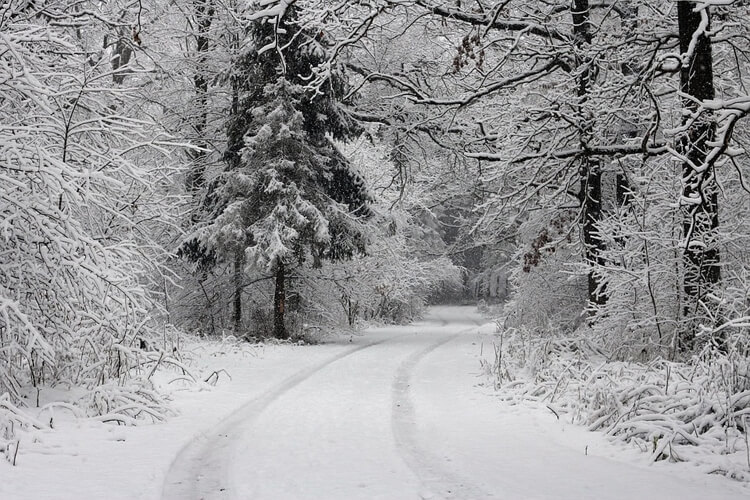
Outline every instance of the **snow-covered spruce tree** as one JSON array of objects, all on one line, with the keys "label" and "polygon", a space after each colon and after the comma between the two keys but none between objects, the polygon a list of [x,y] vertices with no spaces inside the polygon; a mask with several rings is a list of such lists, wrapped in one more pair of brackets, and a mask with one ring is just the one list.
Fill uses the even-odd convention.
[{"label": "snow-covered spruce tree", "polygon": [[275,282],[273,305],[275,338],[289,337],[284,321],[286,280],[291,267],[309,261],[319,267],[323,260],[340,260],[364,251],[365,238],[357,219],[368,214],[369,198],[362,178],[354,172],[331,140],[348,140],[360,131],[341,110],[339,101],[347,89],[342,73],[332,72],[326,85],[311,93],[304,86],[311,72],[324,60],[324,36],[298,28],[295,7],[274,11],[272,22],[262,15],[248,24],[246,40],[227,77],[234,95],[227,127],[226,169],[209,187],[203,205],[206,217],[183,246],[183,255],[204,265],[212,265],[218,260],[234,259],[236,283],[234,302],[235,331],[242,329],[242,273],[252,270],[271,274]]}]

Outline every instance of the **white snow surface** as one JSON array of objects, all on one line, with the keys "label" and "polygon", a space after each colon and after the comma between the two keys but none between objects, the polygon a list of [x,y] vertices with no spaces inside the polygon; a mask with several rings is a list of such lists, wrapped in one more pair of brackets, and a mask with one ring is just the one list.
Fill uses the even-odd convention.
[{"label": "white snow surface", "polygon": [[213,391],[174,390],[172,397],[180,415],[165,423],[135,427],[121,427],[60,417],[55,430],[22,435],[16,467],[0,461],[0,500],[81,499],[438,499],[442,498],[561,499],[750,499],[750,487],[719,476],[707,475],[686,464],[649,463],[646,456],[622,444],[612,444],[601,434],[591,433],[560,420],[544,408],[508,406],[498,401],[480,369],[480,346],[490,346],[495,327],[469,307],[440,307],[431,309],[423,322],[405,326],[371,329],[359,335],[315,346],[269,346],[260,351],[205,347],[198,362],[209,371],[225,368],[233,378],[222,377]]}]

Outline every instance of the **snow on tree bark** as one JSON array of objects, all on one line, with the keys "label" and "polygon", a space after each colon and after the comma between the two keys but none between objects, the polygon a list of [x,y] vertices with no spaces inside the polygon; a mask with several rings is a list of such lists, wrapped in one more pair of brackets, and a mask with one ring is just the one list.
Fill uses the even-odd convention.
[{"label": "snow on tree bark", "polygon": [[206,163],[210,146],[205,136],[207,131],[209,108],[209,75],[206,68],[208,61],[210,45],[210,32],[215,12],[214,0],[193,0],[192,4],[194,17],[195,31],[195,62],[193,78],[193,82],[195,93],[195,107],[198,113],[194,120],[195,139],[193,143],[200,148],[190,154],[194,163],[186,175],[186,186],[189,192],[195,195],[204,187]]},{"label": "snow on tree bark", "polygon": [[[582,212],[582,231],[586,262],[592,267],[588,272],[588,295],[590,303],[600,305],[606,301],[606,292],[595,269],[604,263],[601,254],[603,250],[603,242],[597,233],[597,225],[602,217],[602,188],[601,163],[599,159],[584,152],[580,158],[580,193]],[[577,54],[576,61],[578,84],[577,94],[578,98],[576,114],[579,121],[580,138],[582,149],[586,149],[586,144],[590,141],[594,125],[594,116],[586,106],[590,87],[592,83],[595,61],[590,53],[593,37],[590,19],[590,9],[588,0],[574,0],[571,12],[573,23],[573,32]]]},{"label": "snow on tree bark", "polygon": [[275,279],[274,298],[274,337],[281,339],[288,339],[288,334],[284,318],[285,314],[286,304],[285,279],[286,279],[284,261],[278,261],[275,267],[274,274]]},{"label": "snow on tree bark", "polygon": [[698,326],[696,316],[702,316],[705,308],[716,310],[705,300],[721,279],[719,246],[716,237],[719,226],[718,209],[718,188],[716,184],[713,161],[707,161],[716,130],[716,123],[712,113],[701,112],[701,103],[715,98],[711,40],[709,35],[710,29],[710,14],[708,6],[686,1],[678,3],[678,20],[681,57],[680,84],[684,96],[682,100],[685,111],[699,115],[697,119],[692,121],[680,141],[680,148],[685,160],[682,165],[683,179],[683,190],[681,200],[683,208],[684,264],[684,283],[685,301],[683,313],[687,319],[696,318],[681,335],[680,344],[684,349],[691,348]]}]

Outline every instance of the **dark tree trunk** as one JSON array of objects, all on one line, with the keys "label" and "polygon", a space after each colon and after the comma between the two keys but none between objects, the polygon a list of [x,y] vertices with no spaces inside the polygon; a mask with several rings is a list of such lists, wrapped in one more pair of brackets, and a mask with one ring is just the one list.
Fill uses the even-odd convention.
[{"label": "dark tree trunk", "polygon": [[[604,260],[601,256],[604,244],[595,227],[602,218],[602,208],[601,171],[599,163],[596,159],[586,158],[582,169],[581,190],[584,196],[583,203],[583,238],[586,251],[586,261],[592,265],[604,265]],[[607,296],[599,277],[592,269],[588,275],[588,299],[593,304],[601,305],[606,302]]]},{"label": "dark tree trunk", "polygon": [[[714,164],[706,165],[707,154],[715,133],[715,123],[711,114],[704,113],[691,124],[680,144],[681,151],[687,160],[682,166],[683,182],[683,235],[685,239],[683,288],[686,297],[683,313],[690,323],[678,340],[683,351],[692,347],[697,327],[697,315],[704,311],[704,306],[712,308],[703,301],[720,280],[720,255],[715,236],[716,231],[719,226],[717,188],[714,175]],[[684,109],[695,113],[699,106],[696,102],[715,98],[713,78],[711,41],[702,31],[698,37],[693,52],[681,70],[681,91],[691,97],[683,100]],[[692,2],[678,2],[679,35],[681,54],[689,53],[691,41],[701,28],[702,14],[694,11],[696,4]],[[704,15],[710,16],[707,7]]]},{"label": "dark tree trunk", "polygon": [[276,264],[275,273],[274,309],[274,337],[281,339],[288,339],[288,334],[286,328],[284,319],[285,307],[285,270],[284,263],[280,261]]},{"label": "dark tree trunk", "polygon": [[131,34],[127,28],[123,28],[117,31],[119,36],[114,46],[112,61],[112,74],[113,82],[118,85],[122,85],[127,75],[131,73],[127,66],[132,56],[133,52],[130,39]]},{"label": "dark tree trunk", "polygon": [[619,207],[629,206],[632,202],[632,194],[631,187],[627,176],[623,173],[616,175],[616,202]]},{"label": "dark tree trunk", "polygon": [[192,143],[203,149],[192,153],[193,166],[187,174],[186,185],[189,192],[194,194],[198,193],[205,183],[205,170],[208,155],[205,150],[209,144],[205,137],[208,120],[208,101],[209,79],[206,73],[208,58],[210,30],[214,14],[213,0],[194,0],[193,5],[196,27],[195,39],[196,43],[196,65],[193,78],[193,82],[195,90],[195,108],[198,114],[193,123],[195,137]]},{"label": "dark tree trunk", "polygon": [[241,249],[235,252],[234,275],[234,285],[233,318],[235,334],[242,334],[242,303],[243,281],[245,260],[244,255],[244,249]]},{"label": "dark tree trunk", "polygon": [[[636,35],[638,18],[638,5],[632,0],[627,0],[620,6],[620,13],[621,25],[625,40],[629,40]],[[624,169],[616,175],[616,184],[615,186],[617,206],[621,208],[630,204],[632,200],[631,187],[628,178]],[[623,120],[620,125],[619,138],[620,142],[640,136],[641,131],[635,126]],[[630,59],[624,61],[621,65],[621,71],[624,77],[633,76],[636,72],[640,61]],[[618,239],[622,244],[624,240]]]},{"label": "dark tree trunk", "polygon": [[[606,292],[592,266],[604,264],[601,255],[605,245],[597,232],[596,226],[602,217],[602,208],[601,169],[599,160],[584,154],[580,160],[579,174],[581,179],[582,229],[585,248],[585,259],[592,267],[588,276],[588,293],[589,303],[602,304],[606,302]],[[592,58],[585,53],[589,48],[593,38],[590,21],[590,8],[588,0],[574,0],[571,12],[577,53],[582,54],[576,62],[579,69],[577,96],[577,102],[581,131],[580,136],[582,145],[586,144],[591,137],[593,129],[593,118],[586,110],[585,105],[588,100],[592,74]]]}]

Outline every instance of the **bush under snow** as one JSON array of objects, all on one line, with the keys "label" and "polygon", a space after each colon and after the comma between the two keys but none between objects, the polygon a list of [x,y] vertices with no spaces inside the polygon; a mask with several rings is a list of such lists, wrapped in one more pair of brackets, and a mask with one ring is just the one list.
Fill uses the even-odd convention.
[{"label": "bush under snow", "polygon": [[750,427],[750,361],[746,347],[735,343],[723,350],[709,346],[687,362],[674,362],[659,358],[648,362],[615,361],[599,348],[591,336],[541,338],[523,330],[501,328],[495,344],[495,359],[486,364],[487,371],[492,374],[501,399],[513,404],[528,403],[544,405],[557,416],[636,446],[654,461],[664,460],[694,463],[707,473],[716,473],[744,481],[750,480],[750,449],[748,445]]}]

